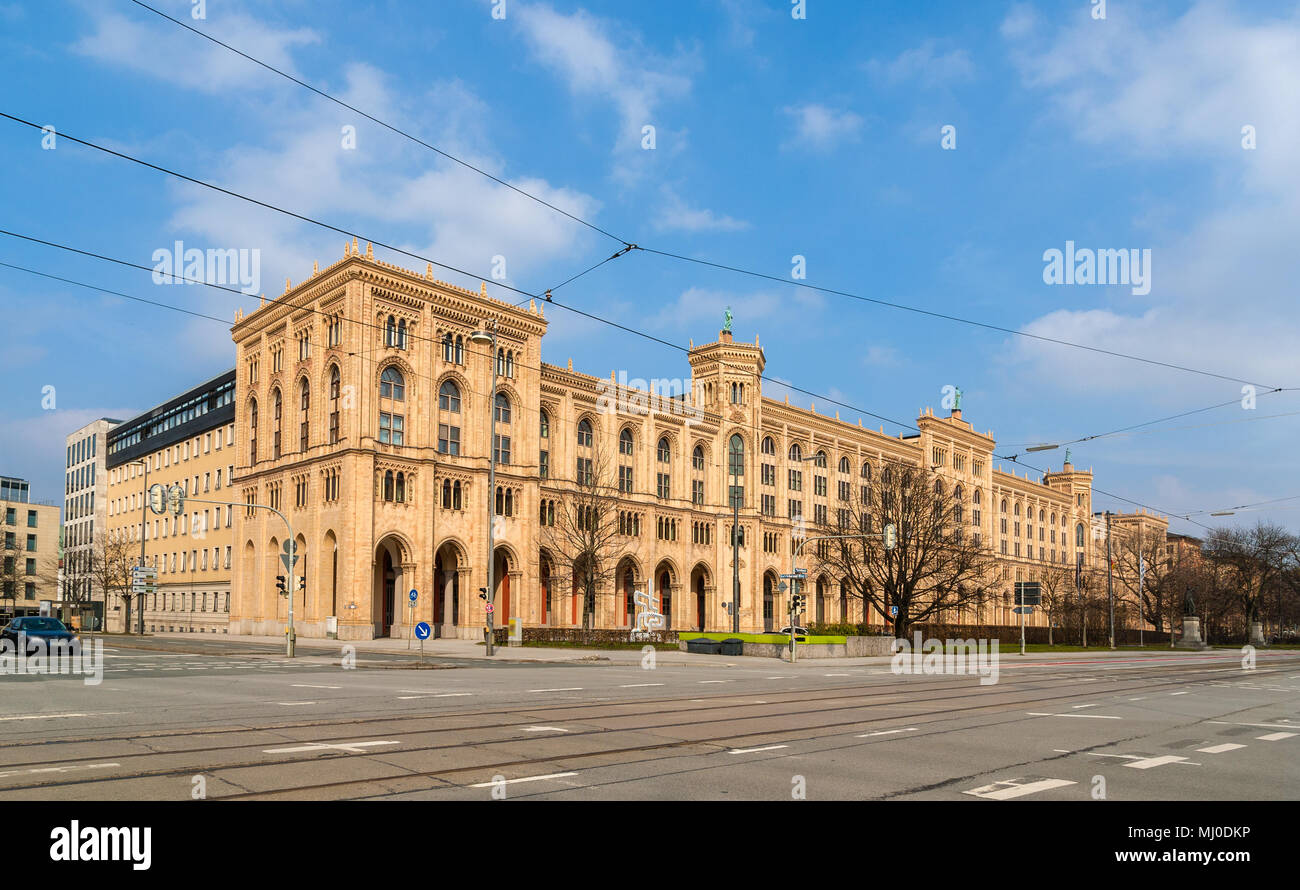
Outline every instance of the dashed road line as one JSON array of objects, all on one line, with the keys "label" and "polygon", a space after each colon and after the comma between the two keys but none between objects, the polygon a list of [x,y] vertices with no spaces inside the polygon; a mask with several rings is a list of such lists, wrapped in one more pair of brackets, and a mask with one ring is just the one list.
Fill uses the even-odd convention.
[{"label": "dashed road line", "polygon": [[1031,716],[1062,717],[1090,718],[1095,719],[1123,719],[1117,716],[1090,714],[1058,713],[1032,712],[1026,712]]},{"label": "dashed road line", "polygon": [[1284,732],[1276,732],[1256,737],[1257,740],[1272,741],[1277,741],[1282,740],[1296,736],[1298,733]]},{"label": "dashed road line", "polygon": [[[577,771],[560,773],[501,780],[506,784],[514,784],[528,782],[539,781],[563,778],[578,775]],[[493,781],[492,782],[478,783],[468,786],[472,788],[480,788],[493,787],[499,783]]]},{"label": "dashed road line", "polygon": [[1008,800],[1057,788],[1078,784],[1072,780],[1052,779],[1048,778],[1025,784],[1018,784],[1017,780],[1009,780],[995,783],[975,789],[965,791],[961,793],[991,800]]},{"label": "dashed road line", "polygon": [[380,741],[353,742],[336,744],[316,743],[300,746],[271,749],[264,749],[263,753],[296,753],[325,750],[342,750],[351,753],[364,753],[365,748],[380,746],[397,745],[401,742],[393,741]]},{"label": "dashed road line", "polygon": [[1196,749],[1200,753],[1220,754],[1247,747],[1245,745],[1234,743],[1224,743],[1222,744]]},{"label": "dashed road line", "polygon": [[727,753],[734,754],[740,754],[753,753],[781,749],[788,748],[788,745],[781,744],[755,748],[741,749],[732,749]]}]

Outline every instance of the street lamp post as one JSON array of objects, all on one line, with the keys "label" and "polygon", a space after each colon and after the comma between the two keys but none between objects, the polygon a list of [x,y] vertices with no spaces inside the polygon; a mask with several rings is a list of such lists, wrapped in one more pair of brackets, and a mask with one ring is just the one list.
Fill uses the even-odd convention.
[{"label": "street lamp post", "polygon": [[494,317],[491,330],[478,330],[470,334],[470,341],[490,346],[489,359],[492,369],[492,383],[489,395],[490,428],[489,451],[489,475],[487,497],[487,584],[484,594],[487,624],[486,656],[494,656],[494,641],[493,634],[494,616],[493,611],[495,587],[494,580],[494,522],[495,472],[497,455],[496,442],[496,430],[497,350],[497,323]]},{"label": "street lamp post", "polygon": [[[144,474],[142,494],[142,511],[140,541],[140,565],[142,569],[146,564],[145,537],[147,522],[147,513],[149,497],[148,488],[149,461],[147,457],[130,461],[134,464],[138,463],[144,466]],[[143,636],[144,630],[143,613],[144,593],[138,593],[139,601],[137,605],[139,633]],[[128,634],[130,629],[130,618],[129,614],[130,602],[128,599],[128,615],[126,625]]]},{"label": "street lamp post", "polygon": [[1111,527],[1111,519],[1112,513],[1108,510],[1106,514],[1107,578],[1109,609],[1109,648],[1114,651],[1115,647],[1114,604],[1112,568]]}]

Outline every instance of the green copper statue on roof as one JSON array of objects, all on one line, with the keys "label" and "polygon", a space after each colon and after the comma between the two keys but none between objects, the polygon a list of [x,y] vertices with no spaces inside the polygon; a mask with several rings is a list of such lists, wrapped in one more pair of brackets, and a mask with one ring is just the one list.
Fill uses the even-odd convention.
[{"label": "green copper statue on roof", "polygon": [[724,323],[723,332],[731,333],[733,316],[730,307],[726,307],[724,314]]}]

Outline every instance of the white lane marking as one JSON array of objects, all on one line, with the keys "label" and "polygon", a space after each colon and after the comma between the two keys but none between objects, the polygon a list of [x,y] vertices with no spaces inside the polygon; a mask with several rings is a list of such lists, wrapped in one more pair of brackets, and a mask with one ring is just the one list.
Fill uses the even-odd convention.
[{"label": "white lane marking", "polygon": [[527,690],[530,692],[538,693],[543,692],[568,691],[581,691],[583,687],[566,687],[562,688],[557,688],[535,689]]},{"label": "white lane marking", "polygon": [[1145,700],[1145,697],[1134,697],[1127,700],[1131,701],[1138,701]]},{"label": "white lane marking", "polygon": [[1285,732],[1276,732],[1256,737],[1257,740],[1274,741],[1283,740],[1289,738],[1294,737],[1297,733]]},{"label": "white lane marking", "polygon": [[765,679],[771,680],[782,679],[787,679],[791,677],[785,676],[770,676]]},{"label": "white lane marking", "polygon": [[666,684],[660,683],[641,683],[637,684],[623,684],[618,688],[629,688],[650,687],[663,686]]},{"label": "white lane marking", "polygon": [[[402,696],[396,696],[400,700],[406,700],[430,697],[463,697],[472,696],[474,693],[429,693],[428,692]],[[398,690],[401,691],[410,691],[408,690]]]},{"label": "white lane marking", "polygon": [[916,731],[916,727],[910,727],[903,729],[897,729],[873,732],[855,736],[858,738],[865,738],[888,735],[906,732]]},{"label": "white lane marking", "polygon": [[1186,757],[1171,755],[1164,755],[1164,756],[1144,758],[1122,765],[1128,768],[1141,769],[1148,769],[1171,763],[1177,763],[1187,761]]},{"label": "white lane marking", "polygon": [[396,745],[401,743],[397,741],[376,741],[353,742],[336,744],[316,743],[301,746],[271,749],[264,749],[264,753],[297,753],[310,751],[331,750],[342,750],[351,753],[363,753],[365,748],[377,746]]},{"label": "white lane marking", "polygon": [[823,676],[830,677],[836,677],[851,676],[850,674],[844,673],[827,673]]},{"label": "white lane marking", "polygon": [[1183,691],[1179,692],[1175,692],[1169,694],[1172,696],[1176,696],[1189,694],[1189,692],[1187,691]]},{"label": "white lane marking", "polygon": [[[577,772],[567,772],[511,779],[504,780],[505,784],[528,782],[563,778],[577,775]],[[472,788],[483,788],[496,786],[497,782],[486,782],[484,783],[478,783],[468,786]]]},{"label": "white lane marking", "polygon": [[1205,753],[1218,754],[1246,747],[1245,745],[1234,743],[1224,743],[1218,745],[1197,749],[1198,752]]},{"label": "white lane marking", "polygon": [[1091,718],[1096,719],[1123,719],[1117,716],[1089,714],[1075,714],[1063,713],[1059,714],[1040,712],[1026,712],[1031,716],[1066,717]]},{"label": "white lane marking", "polygon": [[285,706],[292,706],[313,705],[318,703],[314,701],[294,701],[286,702],[282,701],[276,703]]},{"label": "white lane marking", "polygon": [[1220,725],[1237,725],[1258,728],[1279,729],[1283,730],[1297,728],[1293,725],[1270,723],[1238,723],[1226,721],[1205,721],[1206,723]]},{"label": "white lane marking", "polygon": [[729,680],[706,680],[704,681],[698,681],[699,683],[704,684],[714,684],[730,682]]},{"label": "white lane marking", "polygon": [[728,753],[733,754],[740,754],[751,753],[774,750],[787,748],[789,746],[781,744],[763,747],[744,749],[733,749]]},{"label": "white lane marking", "polygon": [[565,733],[570,732],[570,730],[562,728],[549,726],[531,726],[523,729],[524,732],[541,732],[545,731]]},{"label": "white lane marking", "polygon": [[437,695],[442,697],[465,696],[473,695],[470,693],[436,693],[431,690],[422,690],[400,689],[397,692],[414,693],[425,695]]},{"label": "white lane marking", "polygon": [[0,721],[23,720],[86,717],[118,714],[122,712],[77,712],[73,713],[63,713],[45,714],[23,715],[0,717]]},{"label": "white lane marking", "polygon": [[302,684],[290,684],[294,687],[299,688],[337,689],[341,689],[343,687],[324,685]]},{"label": "white lane marking", "polygon": [[102,763],[31,769],[0,772],[0,777],[56,772],[62,773],[71,771],[118,767],[120,763]]},{"label": "white lane marking", "polygon": [[975,789],[961,793],[992,800],[1007,800],[1056,788],[1077,784],[1075,781],[1056,779],[1045,779],[1022,785],[1017,783],[1013,780],[995,783]]},{"label": "white lane marking", "polygon": [[1086,704],[1082,704],[1071,706],[1075,709],[1083,709],[1087,708],[1098,707],[1100,703],[1090,703]]}]

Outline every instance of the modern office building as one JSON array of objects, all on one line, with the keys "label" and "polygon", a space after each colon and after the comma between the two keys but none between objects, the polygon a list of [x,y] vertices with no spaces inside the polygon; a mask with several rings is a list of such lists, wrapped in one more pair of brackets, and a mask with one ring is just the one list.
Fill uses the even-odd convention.
[{"label": "modern office building", "polygon": [[58,504],[32,501],[28,481],[14,477],[0,476],[0,618],[40,613],[43,602],[50,611],[56,608],[59,598],[59,541],[60,525]]},{"label": "modern office building", "polygon": [[[143,627],[146,632],[225,633],[227,624],[232,560],[233,498],[235,373],[231,370],[173,397],[149,411],[116,425],[106,436],[107,493],[106,533],[112,541],[129,541],[134,562],[138,564],[142,538],[145,564],[157,568],[157,590],[143,599]],[[148,489],[156,483],[166,487],[179,486],[187,498],[180,513],[155,514],[148,506]],[[128,609],[121,592],[110,593],[105,620],[110,631],[124,630]],[[131,603],[132,630],[140,629],[139,602]]]},{"label": "modern office building", "polygon": [[107,483],[106,464],[108,432],[121,421],[110,418],[100,418],[69,434],[65,444],[65,472],[63,560],[63,579],[61,587],[64,601],[81,613],[80,626],[88,630],[102,630],[104,616],[104,592],[96,581],[94,566],[96,547],[105,533],[107,508]]}]

